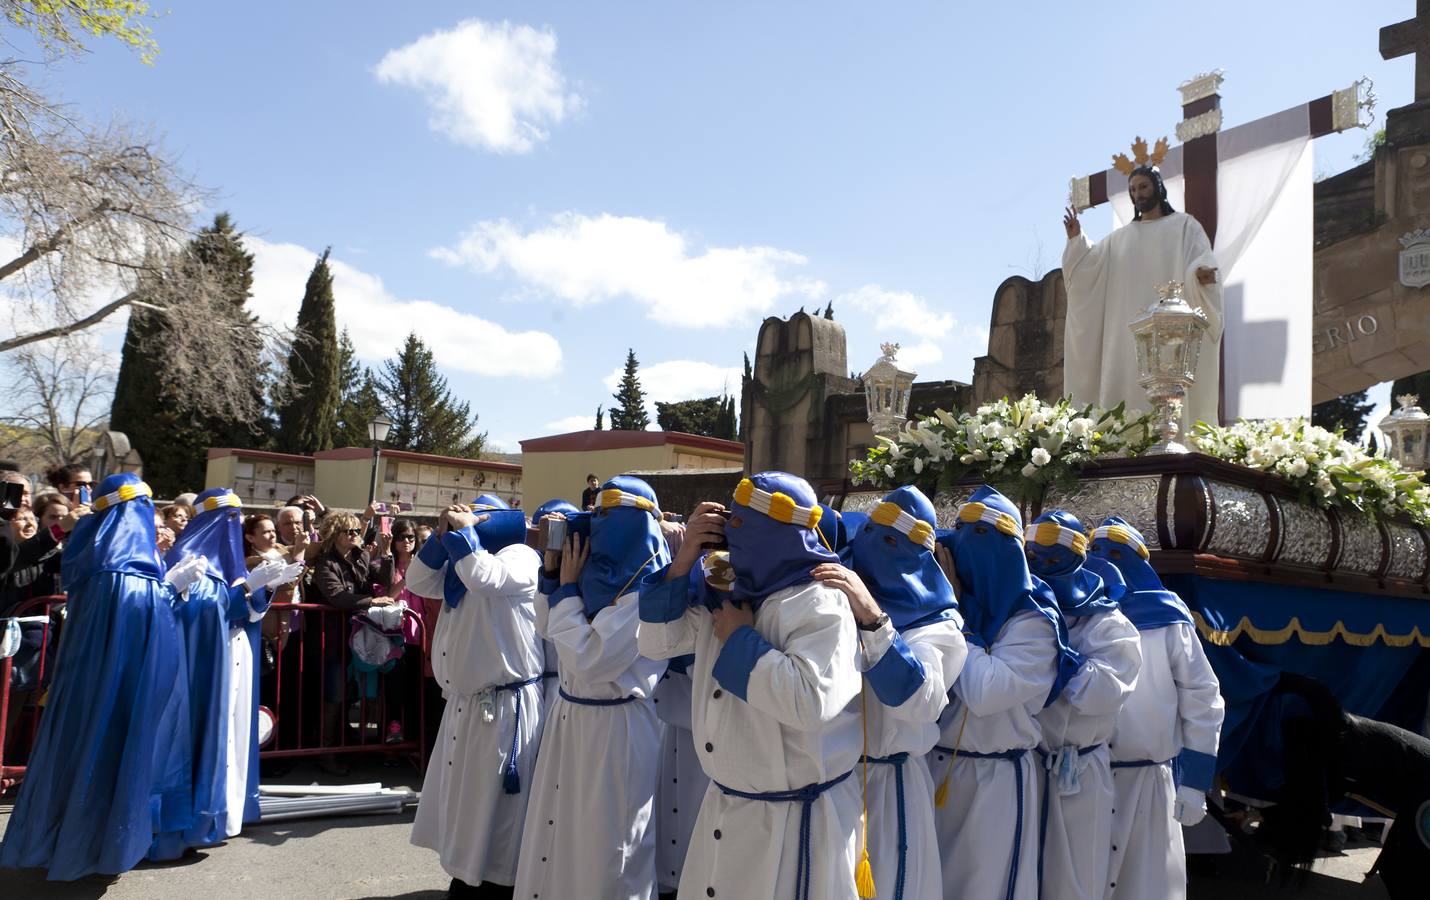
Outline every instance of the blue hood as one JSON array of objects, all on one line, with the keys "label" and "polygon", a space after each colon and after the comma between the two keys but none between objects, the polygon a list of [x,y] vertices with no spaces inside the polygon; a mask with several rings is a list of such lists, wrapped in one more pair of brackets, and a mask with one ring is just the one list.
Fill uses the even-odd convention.
[{"label": "blue hood", "polygon": [[1141,632],[1179,623],[1194,625],[1189,610],[1177,594],[1167,590],[1151,565],[1145,539],[1137,529],[1120,517],[1108,517],[1094,532],[1089,548],[1089,561],[1098,560],[1118,570],[1128,589],[1119,602],[1123,612]]},{"label": "blue hood", "polygon": [[72,592],[94,574],[104,572],[138,575],[155,579],[162,578],[164,569],[156,548],[154,508],[149,487],[134,474],[122,473],[107,477],[98,487],[91,515],[81,518],[66,539],[61,559],[61,567],[67,591]]},{"label": "blue hood", "polygon": [[[812,580],[811,570],[820,563],[839,562],[839,557],[825,546],[817,529],[820,513],[817,498],[811,486],[803,478],[782,472],[765,472],[744,479],[736,490],[731,519],[726,529],[731,565],[737,575],[731,598],[757,608],[764,598],[782,589]],[[764,505],[763,495],[776,495],[768,514],[748,504]]]},{"label": "blue hood", "polygon": [[[891,491],[854,537],[852,543],[853,569],[865,583],[898,631],[938,621],[959,620],[958,605],[952,586],[937,563],[932,548],[936,515],[930,500],[916,487],[907,486]],[[895,507],[920,523],[912,536],[891,524],[881,524],[893,516]],[[914,540],[927,530],[927,543]]]}]

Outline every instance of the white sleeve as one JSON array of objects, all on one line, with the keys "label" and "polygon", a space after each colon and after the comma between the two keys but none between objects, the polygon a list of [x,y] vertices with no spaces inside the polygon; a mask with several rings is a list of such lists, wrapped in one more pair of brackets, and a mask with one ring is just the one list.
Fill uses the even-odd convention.
[{"label": "white sleeve", "polygon": [[858,649],[855,624],[842,593],[833,589],[820,588],[811,595],[808,603],[787,611],[782,603],[781,614],[798,616],[793,623],[781,623],[786,634],[783,647],[773,647],[759,655],[749,672],[744,695],[745,701],[785,725],[803,731],[817,730],[835,719],[860,692],[861,680],[856,661]]},{"label": "white sleeve", "polygon": [[517,594],[534,594],[539,576],[540,561],[536,553],[526,546],[517,544],[504,548],[495,554],[482,550],[477,550],[452,563],[458,576],[469,591],[486,596],[509,596]]},{"label": "white sleeve", "polygon": [[[911,629],[897,636],[923,673],[923,680],[909,697],[898,705],[889,707],[890,715],[896,719],[920,723],[936,721],[948,702],[948,691],[961,672],[968,656],[968,648],[958,621],[945,621]],[[879,664],[887,653],[894,649],[892,640],[881,630],[864,639],[865,672]]]},{"label": "white sleeve", "polygon": [[1069,239],[1063,252],[1063,272],[1066,295],[1064,388],[1063,393],[1082,403],[1095,403],[1099,401],[1100,393],[1107,285],[1106,280],[1107,258],[1111,252],[1111,236],[1093,246],[1084,233]]},{"label": "white sleeve", "polygon": [[1088,716],[1114,715],[1134,689],[1141,662],[1140,636],[1137,630],[1121,611],[1113,611],[1096,615],[1079,633],[1076,649],[1086,657],[1082,666],[1066,685],[1063,696],[1074,709]]},{"label": "white sleeve", "polygon": [[[633,664],[638,656],[638,592],[633,591],[625,594],[614,603],[600,610],[592,621],[588,621],[580,595],[568,596],[548,611],[544,635],[555,646],[563,672],[573,673],[579,680],[591,682],[613,682]],[[537,604],[538,609],[548,605],[542,597]],[[538,610],[538,628],[542,616]]]},{"label": "white sleeve", "polygon": [[1200,285],[1196,278],[1196,269],[1202,267],[1217,268],[1218,264],[1206,233],[1194,216],[1188,215],[1183,236],[1185,257],[1188,261],[1187,270],[1183,275],[1184,295],[1190,304],[1203,310],[1209,318],[1204,340],[1213,345],[1220,340],[1223,332],[1223,280],[1227,274],[1218,270],[1216,281],[1209,285]]},{"label": "white sleeve", "polygon": [[1008,621],[992,648],[986,651],[973,647],[969,653],[962,671],[953,684],[953,690],[974,714],[984,716],[1043,700],[1051,690],[1056,677],[1058,652],[1052,624],[1039,613],[1021,612]]},{"label": "white sleeve", "polygon": [[435,570],[423,562],[419,556],[414,555],[409,562],[405,577],[406,586],[412,593],[422,597],[439,598],[444,598],[443,582],[446,565]]},{"label": "white sleeve", "polygon": [[710,612],[703,606],[694,606],[685,610],[681,618],[668,622],[654,622],[641,620],[638,625],[638,648],[640,655],[650,659],[667,659],[694,652],[701,619],[710,620]]},{"label": "white sleeve", "polygon": [[1208,661],[1194,626],[1181,624],[1166,628],[1169,660],[1177,692],[1177,704],[1184,748],[1213,756],[1217,754],[1224,713],[1224,702],[1219,691],[1219,682]]}]

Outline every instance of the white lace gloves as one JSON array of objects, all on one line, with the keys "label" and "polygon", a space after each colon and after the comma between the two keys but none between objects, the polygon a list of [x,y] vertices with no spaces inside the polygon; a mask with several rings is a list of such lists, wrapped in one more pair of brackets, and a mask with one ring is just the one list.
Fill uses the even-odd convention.
[{"label": "white lace gloves", "polygon": [[181,598],[190,587],[204,577],[207,570],[207,561],[205,557],[188,554],[178,563],[169,569],[165,574],[164,579]]},{"label": "white lace gloves", "polygon": [[277,587],[292,582],[302,573],[304,565],[300,562],[289,564],[276,560],[265,560],[250,571],[244,583],[250,595],[265,588]]},{"label": "white lace gloves", "polygon": [[1199,823],[1206,816],[1206,799],[1204,793],[1188,786],[1177,787],[1176,798],[1174,804],[1173,817],[1181,825],[1190,827]]}]

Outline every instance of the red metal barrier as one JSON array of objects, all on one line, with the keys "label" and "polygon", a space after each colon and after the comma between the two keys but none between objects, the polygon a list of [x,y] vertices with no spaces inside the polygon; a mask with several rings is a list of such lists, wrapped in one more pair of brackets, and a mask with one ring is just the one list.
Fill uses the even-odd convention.
[{"label": "red metal barrier", "polygon": [[[407,644],[392,673],[379,674],[376,700],[364,702],[358,695],[356,683],[349,674],[351,613],[321,604],[274,604],[268,616],[296,616],[298,625],[277,642],[274,671],[262,675],[258,702],[268,707],[277,717],[273,740],[260,752],[260,759],[272,759],[358,753],[379,753],[409,759],[420,773],[425,767],[426,716],[422,649],[429,644],[421,615],[416,617],[421,644]],[[0,792],[22,780],[43,707],[35,704],[12,716],[11,678],[13,659],[0,660]],[[36,615],[38,609],[48,609],[52,617],[64,603],[64,596],[34,598],[16,609],[14,616]],[[55,631],[46,624],[40,650],[40,685],[49,686],[44,668]],[[386,723],[399,721],[403,740],[387,744]],[[390,689],[389,678],[401,678],[400,693]],[[350,710],[357,713],[356,725],[350,723]]]},{"label": "red metal barrier", "polygon": [[[23,696],[12,696],[11,687],[14,659],[7,658],[0,662],[0,793],[17,783],[23,778],[30,750],[38,730],[38,722],[42,710],[38,704],[39,696],[32,697],[28,690]],[[54,632],[53,626],[54,618],[66,600],[64,594],[34,598],[19,605],[10,615],[17,618],[48,614],[50,621],[43,626],[37,673],[37,680],[41,690],[47,688],[49,679],[46,667],[49,660],[48,648]],[[33,705],[21,705],[32,699],[37,702]]]}]

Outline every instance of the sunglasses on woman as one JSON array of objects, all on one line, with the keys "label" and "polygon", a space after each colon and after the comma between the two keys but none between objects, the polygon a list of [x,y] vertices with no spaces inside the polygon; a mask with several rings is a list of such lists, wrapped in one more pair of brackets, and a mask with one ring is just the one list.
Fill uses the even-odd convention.
[{"label": "sunglasses on woman", "polygon": [[351,537],[359,537],[363,534],[362,529],[346,529],[343,533]]}]

